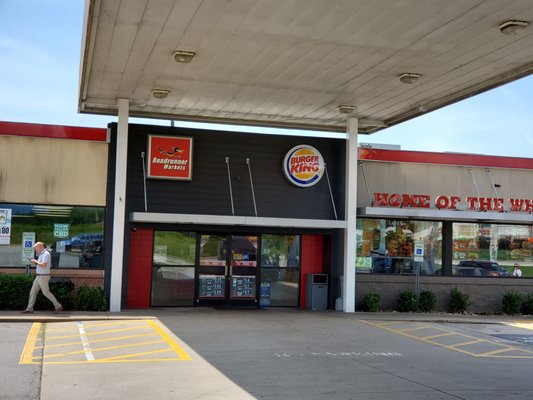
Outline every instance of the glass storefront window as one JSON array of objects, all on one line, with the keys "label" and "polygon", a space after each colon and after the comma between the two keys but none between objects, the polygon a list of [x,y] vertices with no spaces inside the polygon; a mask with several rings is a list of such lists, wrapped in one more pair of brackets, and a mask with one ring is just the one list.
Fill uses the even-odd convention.
[{"label": "glass storefront window", "polygon": [[407,220],[371,219],[362,218],[357,220],[356,269],[358,273],[381,273],[412,274],[416,273],[416,266],[414,262],[414,241],[420,241],[424,242],[424,260],[420,265],[420,273],[426,275],[442,275],[442,222]]},{"label": "glass storefront window", "polygon": [[200,244],[200,266],[226,266],[226,256],[227,252],[226,245],[226,235],[201,235]]},{"label": "glass storefront window", "polygon": [[154,237],[154,242],[153,263],[159,265],[195,265],[196,245],[196,237],[195,233],[185,232],[156,231]]},{"label": "glass storefront window", "polygon": [[264,234],[262,237],[261,264],[260,305],[265,306],[298,306],[299,292],[300,260],[300,235],[282,235]]},{"label": "glass storefront window", "polygon": [[194,267],[182,267],[154,266],[152,276],[151,306],[192,306],[194,297]]},{"label": "glass storefront window", "polygon": [[261,266],[264,267],[299,267],[300,240],[300,236],[296,235],[283,235],[263,234],[262,239]]},{"label": "glass storefront window", "polygon": [[508,276],[512,273],[514,263],[519,263],[522,271],[522,276],[533,276],[533,227],[528,225],[481,224],[473,223],[453,223],[453,274],[461,276]]},{"label": "glass storefront window", "polygon": [[240,266],[257,267],[257,236],[232,236],[231,251],[231,266]]},{"label": "glass storefront window", "polygon": [[152,306],[189,306],[193,305],[194,295],[196,247],[196,234],[189,232],[161,231],[154,231],[154,243],[152,277],[151,302]]},{"label": "glass storefront window", "polygon": [[[26,264],[22,258],[23,245],[22,240],[23,233],[34,234],[36,241],[44,242],[46,247],[50,249],[52,258],[52,268],[103,268],[102,256],[103,252],[104,207],[91,207],[11,204],[2,203],[0,207],[0,224],[3,228],[4,234],[0,233],[0,267],[21,267]],[[10,219],[6,220],[9,214]]]}]

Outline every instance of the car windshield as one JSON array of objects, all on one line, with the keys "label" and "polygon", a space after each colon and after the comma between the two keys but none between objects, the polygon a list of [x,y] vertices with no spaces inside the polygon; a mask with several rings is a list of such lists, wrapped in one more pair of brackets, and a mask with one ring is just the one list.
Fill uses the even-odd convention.
[{"label": "car windshield", "polygon": [[504,271],[505,269],[498,264],[497,263],[493,263],[490,265],[490,269],[493,271]]}]

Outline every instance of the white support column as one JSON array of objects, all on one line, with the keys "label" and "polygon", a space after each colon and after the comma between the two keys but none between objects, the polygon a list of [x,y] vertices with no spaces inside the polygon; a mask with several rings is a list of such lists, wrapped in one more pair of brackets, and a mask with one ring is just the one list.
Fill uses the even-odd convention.
[{"label": "white support column", "polygon": [[113,245],[111,266],[110,289],[110,311],[121,311],[122,285],[124,242],[125,210],[126,181],[127,161],[128,135],[129,99],[118,99],[118,124],[116,152],[115,189],[113,215]]},{"label": "white support column", "polygon": [[347,133],[346,152],[345,189],[346,193],[345,200],[345,213],[346,227],[344,237],[344,255],[343,308],[344,312],[355,312],[355,295],[356,273],[355,267],[356,257],[356,220],[357,198],[357,176],[358,156],[357,152],[358,140],[358,119],[350,116],[347,120]]}]

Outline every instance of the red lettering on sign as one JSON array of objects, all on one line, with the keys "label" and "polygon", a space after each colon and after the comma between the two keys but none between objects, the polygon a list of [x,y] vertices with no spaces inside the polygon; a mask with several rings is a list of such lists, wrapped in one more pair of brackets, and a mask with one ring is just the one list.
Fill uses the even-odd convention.
[{"label": "red lettering on sign", "polygon": [[493,200],[493,207],[492,205],[493,210],[501,212],[504,211],[503,206],[503,198],[496,198],[494,199]]},{"label": "red lettering on sign", "polygon": [[378,207],[384,207],[388,206],[388,193],[374,193],[374,199],[373,206]]},{"label": "red lettering on sign", "polygon": [[395,193],[395,194],[390,195],[389,200],[389,205],[393,207],[400,207],[402,203],[402,196],[398,195],[400,194]]},{"label": "red lettering on sign", "polygon": [[510,210],[513,211],[522,211],[522,209],[524,205],[524,199],[517,199],[511,198],[510,197],[509,202],[511,206]]},{"label": "red lettering on sign", "polygon": [[456,196],[451,196],[450,199],[450,209],[456,209],[456,207],[458,203],[461,199],[460,197]]},{"label": "red lettering on sign", "polygon": [[444,208],[448,208],[450,203],[448,198],[446,197],[448,196],[441,195],[439,196],[438,196],[435,202],[437,208],[440,209]]},{"label": "red lettering on sign", "polygon": [[525,202],[525,207],[524,211],[528,213],[532,213],[533,211],[533,200],[529,199],[526,199]]},{"label": "red lettering on sign", "polygon": [[477,203],[479,199],[476,197],[467,197],[468,209],[471,210],[475,209],[476,207],[476,203]]},{"label": "red lettering on sign", "polygon": [[420,208],[429,208],[430,206],[430,196],[428,195],[420,195]]}]

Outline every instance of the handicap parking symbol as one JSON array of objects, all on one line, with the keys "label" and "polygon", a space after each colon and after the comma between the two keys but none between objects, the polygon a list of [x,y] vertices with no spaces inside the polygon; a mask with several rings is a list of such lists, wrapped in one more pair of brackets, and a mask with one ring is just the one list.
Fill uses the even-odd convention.
[{"label": "handicap parking symbol", "polygon": [[30,240],[26,240],[24,243],[24,248],[32,248],[33,244],[34,243]]}]

